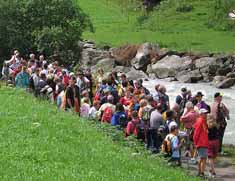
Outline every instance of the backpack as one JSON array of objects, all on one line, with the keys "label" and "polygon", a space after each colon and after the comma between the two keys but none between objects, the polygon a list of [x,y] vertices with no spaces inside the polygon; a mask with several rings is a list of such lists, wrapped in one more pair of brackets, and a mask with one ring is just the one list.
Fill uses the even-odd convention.
[{"label": "backpack", "polygon": [[143,114],[142,119],[145,123],[150,121],[151,114],[153,110],[153,108],[147,107],[145,107],[143,111]]},{"label": "backpack", "polygon": [[126,115],[125,114],[121,114],[118,119],[118,126],[119,124],[121,128],[126,128],[128,123],[128,120]]},{"label": "backpack", "polygon": [[113,112],[111,108],[109,107],[105,108],[105,109],[103,113],[101,121],[104,122],[110,123],[112,118]]},{"label": "backpack", "polygon": [[167,135],[162,144],[161,149],[162,147],[162,152],[166,154],[167,156],[171,156],[172,154],[172,143],[171,142],[174,137],[174,135],[170,134],[168,135]]}]

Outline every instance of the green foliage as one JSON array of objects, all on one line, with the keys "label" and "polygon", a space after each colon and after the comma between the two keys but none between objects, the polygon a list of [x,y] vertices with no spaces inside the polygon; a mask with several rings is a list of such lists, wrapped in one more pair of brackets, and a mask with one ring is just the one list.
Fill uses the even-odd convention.
[{"label": "green foliage", "polygon": [[[116,129],[105,124],[101,124],[83,119],[79,119],[77,115],[73,115],[69,113],[57,110],[54,105],[36,99],[32,96],[20,90],[5,88],[3,85],[0,89],[1,92],[0,97],[0,118],[1,122],[0,129],[0,165],[1,163],[0,176],[1,180],[182,180],[199,180],[188,175],[181,169],[170,168],[157,157],[152,157],[147,154],[137,154],[134,148],[137,143],[133,141],[127,147],[127,141],[123,141],[122,132],[117,132]],[[134,139],[130,136],[129,140]]]},{"label": "green foliage", "polygon": [[51,54],[55,52],[60,52],[64,61],[65,63],[69,63],[70,59],[68,52],[73,51],[75,57],[79,57],[78,45],[78,41],[81,37],[83,31],[86,29],[92,30],[92,25],[87,15],[71,0],[7,0],[5,1],[0,1],[0,29],[1,33],[0,38],[0,42],[6,54],[9,54],[10,50],[17,48],[23,53],[28,53],[31,51],[37,51],[48,54]]},{"label": "green foliage", "polygon": [[208,26],[218,30],[229,31],[234,31],[235,29],[235,21],[228,18],[228,14],[231,10],[235,10],[235,0],[214,0],[213,12],[212,10],[209,18],[208,25]]}]

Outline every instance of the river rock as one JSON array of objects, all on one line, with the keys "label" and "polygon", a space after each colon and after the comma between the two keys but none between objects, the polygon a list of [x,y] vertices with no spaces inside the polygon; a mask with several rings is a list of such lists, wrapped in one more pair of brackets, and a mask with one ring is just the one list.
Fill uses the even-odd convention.
[{"label": "river rock", "polygon": [[203,57],[199,59],[196,59],[195,61],[195,65],[197,69],[202,69],[200,68],[208,67],[212,65],[216,65],[217,63],[216,62],[216,58],[214,57]]},{"label": "river rock", "polygon": [[222,76],[226,76],[230,71],[231,73],[232,69],[231,67],[223,67],[218,69],[216,74]]},{"label": "river rock", "polygon": [[171,55],[173,56],[167,56],[160,60],[156,63],[149,66],[148,65],[147,73],[152,73],[156,74],[157,77],[160,78],[174,77],[177,73],[177,72],[185,70],[190,69],[192,62],[191,58],[187,56],[188,57],[182,57],[175,55]]},{"label": "river rock", "polygon": [[136,70],[133,68],[131,68],[131,69],[126,75],[129,80],[134,80],[143,79],[147,79],[148,77],[144,72],[140,70]]},{"label": "river rock", "polygon": [[151,59],[155,58],[157,56],[156,52],[160,50],[159,46],[151,43],[145,43],[141,45],[137,51],[137,53],[135,57],[131,62],[131,64],[135,69],[140,70],[146,71],[148,64],[152,63],[151,62]]},{"label": "river rock", "polygon": [[226,77],[229,78],[235,78],[235,72],[231,72],[227,74]]},{"label": "river rock", "polygon": [[112,70],[119,73],[129,73],[127,72],[131,71],[131,67],[119,66],[117,66]]},{"label": "river rock", "polygon": [[216,85],[221,82],[225,80],[227,78],[224,76],[215,76],[213,79],[213,84]]},{"label": "river rock", "polygon": [[201,80],[203,79],[203,77],[198,69],[197,70],[189,71],[184,71],[177,73],[176,78],[179,81],[183,83],[196,83]]},{"label": "river rock", "polygon": [[222,89],[229,88],[235,85],[235,78],[228,78],[226,79],[221,82],[217,84],[216,83],[216,87]]},{"label": "river rock", "polygon": [[103,72],[108,72],[112,71],[115,66],[115,61],[117,61],[113,58],[105,58],[99,61],[98,62],[97,64],[91,67],[92,72],[96,72],[98,68],[101,68],[105,71]]}]

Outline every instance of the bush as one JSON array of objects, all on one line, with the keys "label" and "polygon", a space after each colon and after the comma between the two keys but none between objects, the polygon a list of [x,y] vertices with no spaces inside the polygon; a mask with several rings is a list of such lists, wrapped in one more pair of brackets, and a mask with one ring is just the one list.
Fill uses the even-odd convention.
[{"label": "bush", "polygon": [[[55,52],[59,52],[64,63],[68,64],[71,58],[79,58],[78,42],[84,30],[88,28],[92,31],[92,25],[87,15],[78,7],[73,0],[7,0],[3,1],[0,1],[0,44],[3,45],[0,49],[0,56],[9,55],[11,50],[17,48],[24,54],[26,54],[35,51],[48,54],[52,54]],[[72,55],[67,53],[72,51],[74,55],[72,57],[68,57]]]}]

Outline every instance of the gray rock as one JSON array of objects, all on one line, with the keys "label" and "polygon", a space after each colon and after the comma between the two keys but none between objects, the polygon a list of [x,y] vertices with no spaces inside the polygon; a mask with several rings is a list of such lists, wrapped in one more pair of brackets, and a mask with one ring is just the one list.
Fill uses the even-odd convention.
[{"label": "gray rock", "polygon": [[95,49],[96,48],[95,44],[87,43],[86,42],[83,46],[84,49],[91,48]]},{"label": "gray rock", "polygon": [[225,76],[230,72],[232,71],[232,68],[228,67],[222,67],[224,68],[219,68],[216,73],[216,74],[221,76]]},{"label": "gray rock", "polygon": [[196,59],[195,61],[195,65],[197,69],[202,69],[200,68],[208,67],[212,65],[217,65],[216,58],[214,57],[202,57],[204,58]]},{"label": "gray rock", "polygon": [[131,67],[119,66],[117,66],[112,70],[120,73],[129,73],[127,72],[131,71]]},{"label": "gray rock", "polygon": [[182,58],[176,55],[171,55],[173,56],[167,56],[162,59],[156,63],[150,66],[148,66],[147,73],[155,73],[158,78],[162,78],[173,77],[180,71],[186,70],[191,68],[192,62],[191,58],[187,56],[188,57],[182,57]]},{"label": "gray rock", "polygon": [[226,79],[221,82],[217,84],[216,83],[216,87],[222,89],[229,88],[235,85],[235,78],[228,78]]},{"label": "gray rock", "polygon": [[133,67],[126,75],[128,79],[133,80],[143,79],[147,79],[148,77],[144,72],[140,70],[135,70]]},{"label": "gray rock", "polygon": [[196,83],[201,80],[203,79],[203,77],[200,72],[199,70],[195,70],[191,71],[184,71],[177,73],[176,78],[179,81],[183,83]]},{"label": "gray rock", "polygon": [[101,68],[105,71],[103,72],[108,72],[112,71],[115,66],[115,59],[113,58],[105,58],[99,61],[98,62],[97,64],[91,67],[92,72],[97,72],[95,71],[99,68]]},{"label": "gray rock", "polygon": [[235,78],[235,72],[231,72],[227,74],[226,77],[229,78]]},{"label": "gray rock", "polygon": [[225,80],[227,78],[224,76],[215,76],[213,79],[213,84],[216,85],[221,82]]}]

